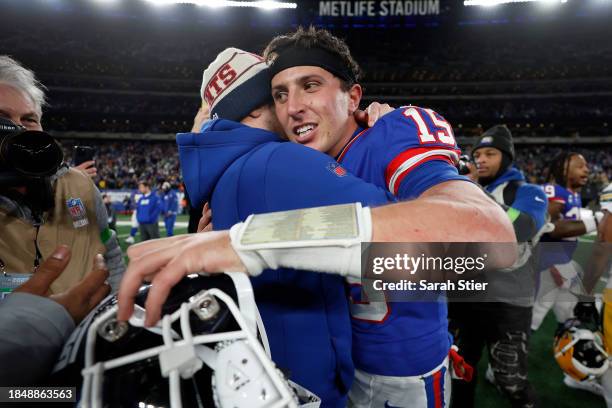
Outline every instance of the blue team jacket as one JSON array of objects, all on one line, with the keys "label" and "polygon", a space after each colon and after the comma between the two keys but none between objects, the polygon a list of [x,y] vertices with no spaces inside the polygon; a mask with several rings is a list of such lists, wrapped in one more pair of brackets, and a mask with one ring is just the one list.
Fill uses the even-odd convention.
[{"label": "blue team jacket", "polygon": [[513,165],[499,177],[484,188],[489,192],[493,192],[497,187],[506,182],[513,181],[525,182],[518,187],[514,201],[506,204],[530,216],[533,220],[536,226],[536,230],[540,230],[546,221],[547,207],[547,199],[546,195],[541,187],[537,185],[526,183],[523,173]]},{"label": "blue team jacket", "polygon": [[[283,142],[273,133],[224,120],[216,120],[208,123],[200,134],[190,133],[176,135],[182,171],[187,191],[195,204],[210,201],[212,210],[214,229],[226,229],[252,214],[361,201],[365,205],[383,204],[394,199],[390,194],[347,173],[330,156],[300,145]],[[266,271],[252,280],[256,298],[269,338],[273,359],[277,365],[289,371],[291,379],[308,388],[321,397],[325,407],[346,406],[346,395],[352,382],[354,369],[351,357],[351,328],[345,282],[342,277],[330,274],[284,269]]]},{"label": "blue team jacket", "polygon": [[159,216],[161,212],[162,206],[161,201],[159,197],[155,192],[152,192],[147,195],[143,195],[138,201],[137,206],[137,219],[140,224],[153,224],[158,222]]}]

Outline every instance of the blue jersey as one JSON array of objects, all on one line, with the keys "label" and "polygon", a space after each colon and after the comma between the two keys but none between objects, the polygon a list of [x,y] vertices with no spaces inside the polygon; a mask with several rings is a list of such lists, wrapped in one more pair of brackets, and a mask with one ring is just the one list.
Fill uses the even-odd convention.
[{"label": "blue jersey", "polygon": [[[561,211],[561,217],[565,220],[580,220],[580,208],[582,208],[582,203],[580,194],[576,192],[572,192],[566,188],[556,184],[545,184],[543,188],[549,202],[554,202],[561,203],[563,207]],[[567,238],[567,240],[577,240],[573,237],[571,238]]]},{"label": "blue jersey", "polygon": [[154,191],[146,195],[143,195],[138,199],[136,211],[137,211],[137,219],[140,224],[157,224],[162,208],[162,204],[159,197]]},{"label": "blue jersey", "polygon": [[[366,205],[379,205],[394,199],[383,189],[367,183],[349,174],[329,156],[301,145],[281,142],[275,134],[224,120],[215,120],[208,123],[202,134],[178,134],[177,139],[183,177],[187,190],[194,203],[211,202],[214,229],[226,229],[254,214],[360,201]],[[345,282],[341,276],[314,272],[281,269],[265,271],[252,280],[256,300],[269,338],[273,360],[280,367],[288,370],[292,380],[309,389],[322,398],[322,407],[346,407],[346,393],[351,386],[354,370],[351,355],[352,334]]]},{"label": "blue jersey", "polygon": [[[451,126],[439,115],[431,110],[411,106],[400,108],[384,116],[370,129],[358,130],[338,157],[338,161],[356,176],[385,188],[402,200],[415,198],[434,185],[451,180],[468,181],[465,177],[459,175],[455,167],[460,151],[455,141]],[[395,376],[414,376],[426,373],[438,366],[447,357],[451,344],[447,320],[447,306],[445,302],[370,302],[361,298],[360,286],[354,283],[351,288],[353,333],[353,356],[356,367],[371,374]]]},{"label": "blue jersey", "polygon": [[[559,243],[558,245],[544,244],[540,264],[541,269],[546,269],[555,264],[564,264],[570,262],[577,247],[577,237],[570,237],[561,239],[553,238],[547,233],[542,237],[541,242],[546,243]],[[549,203],[556,202],[562,204],[561,219],[566,220],[580,220],[580,210],[582,207],[581,195],[557,184],[545,184],[543,187]]]}]

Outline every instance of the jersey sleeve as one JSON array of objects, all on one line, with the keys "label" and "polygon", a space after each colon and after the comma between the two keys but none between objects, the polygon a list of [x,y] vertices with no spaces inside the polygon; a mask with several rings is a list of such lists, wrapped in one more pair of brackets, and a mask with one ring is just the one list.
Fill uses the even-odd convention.
[{"label": "jersey sleeve", "polygon": [[291,143],[281,143],[270,156],[265,173],[265,198],[268,210],[277,211],[356,202],[360,202],[364,205],[375,206],[395,201],[394,197],[385,190],[356,177],[349,173],[329,156],[315,150]]},{"label": "jersey sleeve", "polygon": [[546,221],[547,210],[548,208],[546,197],[546,195],[541,187],[531,184],[524,184],[518,188],[514,202],[511,205],[511,207],[531,217],[535,223],[536,231],[540,230]]},{"label": "jersey sleeve", "polygon": [[459,180],[471,182],[467,177],[459,175],[457,169],[440,160],[431,160],[422,163],[409,173],[402,181],[396,194],[397,198],[403,200],[415,199],[428,189],[442,182],[453,180]]},{"label": "jersey sleeve", "polygon": [[[369,136],[374,142],[379,144],[378,149],[381,153],[382,160],[380,164],[384,171],[386,186],[388,190],[399,198],[416,197],[428,188],[434,185],[445,181],[457,179],[467,180],[459,175],[454,168],[460,156],[460,150],[457,146],[451,126],[444,118],[432,110],[411,106],[399,108],[380,119],[370,131],[374,133]],[[427,164],[431,174],[416,170]],[[420,180],[426,174],[427,181]]]},{"label": "jersey sleeve", "polygon": [[547,198],[549,202],[558,202],[564,204],[567,202],[567,192],[557,184],[552,184],[548,183],[550,184],[545,184],[543,188]]}]

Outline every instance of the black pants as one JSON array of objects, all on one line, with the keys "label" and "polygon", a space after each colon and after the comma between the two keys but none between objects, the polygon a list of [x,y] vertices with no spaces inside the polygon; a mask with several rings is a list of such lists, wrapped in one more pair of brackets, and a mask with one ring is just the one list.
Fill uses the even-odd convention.
[{"label": "black pants", "polygon": [[144,241],[152,239],[156,239],[160,237],[159,231],[159,227],[157,223],[153,223],[155,224],[139,224],[140,238],[141,241]]},{"label": "black pants", "polygon": [[527,378],[528,348],[532,311],[532,307],[521,307],[503,303],[457,303],[449,303],[449,330],[453,334],[455,343],[459,348],[459,353],[474,369],[473,379],[469,383],[462,380],[452,380],[451,408],[465,408],[474,407],[475,392],[477,381],[477,366],[484,347],[488,349],[489,362],[493,371],[497,387],[508,399],[513,407],[531,408],[538,406],[536,394]]}]

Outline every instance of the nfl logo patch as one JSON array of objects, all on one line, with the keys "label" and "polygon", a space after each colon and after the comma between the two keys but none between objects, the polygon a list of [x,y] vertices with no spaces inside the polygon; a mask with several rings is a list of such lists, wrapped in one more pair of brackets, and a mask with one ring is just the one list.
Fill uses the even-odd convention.
[{"label": "nfl logo patch", "polygon": [[73,221],[74,228],[80,228],[88,225],[89,224],[86,211],[81,199],[79,198],[71,198],[66,201],[68,210],[71,217]]},{"label": "nfl logo patch", "polygon": [[328,164],[327,169],[329,170],[337,176],[342,177],[346,176],[347,172],[341,165],[335,162],[333,162]]}]

